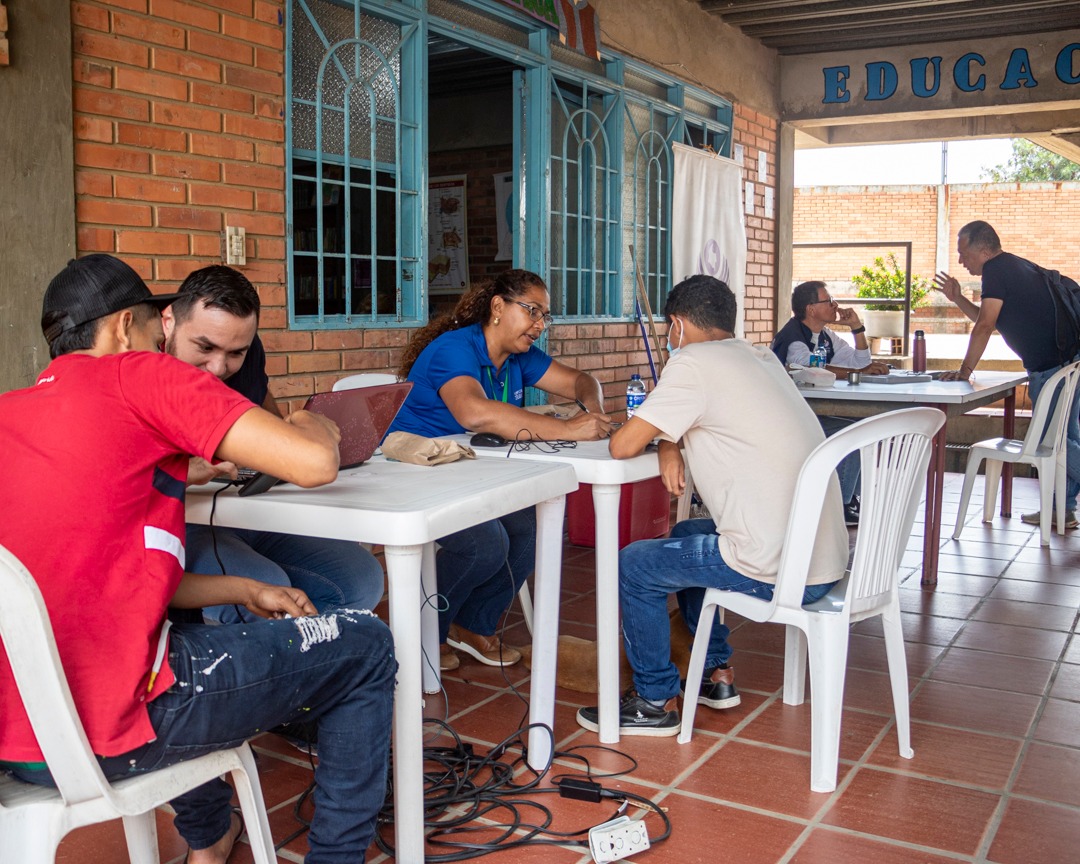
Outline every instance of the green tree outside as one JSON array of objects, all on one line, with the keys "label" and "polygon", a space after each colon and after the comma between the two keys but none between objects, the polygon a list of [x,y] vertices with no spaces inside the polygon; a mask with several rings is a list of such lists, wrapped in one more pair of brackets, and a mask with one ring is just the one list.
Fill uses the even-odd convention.
[{"label": "green tree outside", "polygon": [[1053,153],[1026,139],[1012,139],[1013,152],[1008,161],[995,167],[984,169],[981,173],[981,179],[991,182],[1033,182],[1080,181],[1080,165],[1066,158]]}]

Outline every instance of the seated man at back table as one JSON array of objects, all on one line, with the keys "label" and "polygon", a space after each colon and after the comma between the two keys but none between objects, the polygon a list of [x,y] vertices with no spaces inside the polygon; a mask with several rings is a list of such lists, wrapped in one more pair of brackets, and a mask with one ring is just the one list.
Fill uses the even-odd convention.
[{"label": "seated man at back table", "polygon": [[[800,284],[793,290],[791,302],[793,316],[777,334],[771,346],[773,351],[784,366],[798,365],[809,366],[811,355],[818,349],[824,348],[827,368],[843,378],[850,370],[872,374],[888,374],[888,364],[872,360],[863,325],[855,310],[840,308],[829,294],[825,282],[811,281]],[[845,458],[837,468],[844,503],[845,523],[857,526],[859,511],[858,484],[860,471],[859,454],[855,453]],[[819,421],[826,435],[830,435],[857,421],[852,418],[819,415]],[[827,326],[835,321],[849,327],[855,341],[854,349]]]},{"label": "seated man at back table", "polygon": [[[615,459],[638,456],[654,438],[660,437],[658,456],[664,485],[676,497],[684,492],[686,463],[712,518],[679,522],[666,539],[636,541],[619,552],[619,586],[625,647],[635,682],[620,704],[619,726],[621,735],[672,736],[679,732],[678,696],[682,688],[679,671],[671,659],[668,595],[675,592],[682,616],[692,633],[697,629],[706,587],[742,592],[767,600],[772,597],[796,481],[807,455],[825,439],[818,422],[782,366],[768,349],[734,337],[737,301],[727,285],[709,276],[695,275],[673,287],[664,308],[672,354],[654,391],[610,440],[609,449]],[[843,526],[838,484],[830,481],[803,602],[819,600],[845,572],[848,554],[847,533]],[[712,629],[698,703],[719,710],[740,704],[730,660],[729,627],[716,623]],[[598,708],[581,708],[576,721],[587,730],[598,731]]]},{"label": "seated man at back table", "polygon": [[[0,542],[28,568],[42,593],[76,710],[104,775],[115,781],[239,744],[271,727],[305,718],[317,724],[320,746],[307,864],[364,860],[385,795],[396,668],[392,637],[387,626],[365,610],[338,609],[318,617],[303,591],[232,576],[201,576],[184,572],[184,496],[190,456],[241,463],[309,488],[331,482],[338,472],[338,430],[328,419],[300,410],[283,421],[187,364],[159,352],[163,337],[159,307],[170,298],[154,296],[130,266],[108,255],[90,255],[69,263],[44,293],[42,327],[53,359],[34,386],[0,395],[0,495],[7,504],[0,519]],[[188,845],[187,864],[224,864],[243,826],[230,807],[233,787],[218,778],[172,800],[177,829]],[[30,783],[53,784],[13,679],[4,646],[0,648],[0,766]],[[170,627],[166,606],[194,610],[213,604],[241,604],[260,616],[259,622],[231,627],[182,622]]]},{"label": "seated man at back table", "polygon": [[[292,585],[304,591],[319,611],[338,606],[372,609],[383,597],[383,569],[371,553],[355,542],[274,533],[188,524],[186,544],[190,573],[241,575],[274,585]],[[268,386],[263,346],[257,335],[260,301],[256,290],[244,275],[228,266],[212,265],[192,272],[180,286],[178,298],[162,313],[166,353],[208,372],[276,416],[280,416]],[[220,606],[203,610],[205,619],[226,624],[254,620],[252,613],[239,606]],[[201,476],[189,476],[189,482],[205,482],[210,476],[235,475],[235,466],[225,463],[212,467],[203,462],[193,467]]]}]

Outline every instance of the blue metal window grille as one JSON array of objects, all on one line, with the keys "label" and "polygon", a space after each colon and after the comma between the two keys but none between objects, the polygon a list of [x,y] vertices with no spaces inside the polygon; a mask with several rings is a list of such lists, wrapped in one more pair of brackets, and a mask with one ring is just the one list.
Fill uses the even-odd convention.
[{"label": "blue metal window grille", "polygon": [[390,18],[382,5],[334,0],[292,0],[289,19],[289,193],[288,212],[289,306],[291,323],[302,328],[339,327],[363,322],[376,325],[415,324],[422,318],[422,292],[418,278],[423,209],[420,112],[424,32],[422,21]]},{"label": "blue metal window grille", "polygon": [[[623,188],[626,210],[624,221],[624,267],[630,274],[640,274],[652,309],[658,310],[675,280],[682,276],[671,272],[671,223],[673,156],[671,144],[677,142],[698,148],[707,146],[716,152],[727,154],[730,146],[730,126],[723,126],[676,107],[678,101],[692,102],[697,109],[708,111],[710,105],[685,97],[680,88],[674,87],[670,94],[672,102],[653,102],[628,94],[625,99]],[[623,314],[634,314],[634,295],[624,296]],[[631,245],[634,249],[633,259],[628,258]]]},{"label": "blue metal window grille", "polygon": [[[681,120],[670,110],[664,110],[651,103],[628,98],[625,102],[624,147],[624,194],[629,204],[623,225],[624,255],[629,257],[631,246],[634,254],[626,271],[632,275],[639,274],[642,278],[651,308],[657,311],[671,284],[671,238],[670,233],[673,157],[671,146],[682,128]],[[629,297],[624,297],[623,314],[633,314],[636,294],[632,290]],[[636,289],[636,277],[632,288]]]},{"label": "blue metal window grille", "polygon": [[610,55],[601,63],[573,54],[552,41],[551,30],[484,0],[292,0],[288,4],[287,101],[289,325],[300,328],[413,326],[426,320],[426,54],[429,29],[522,65],[515,79],[515,159],[520,175],[513,202],[517,217],[513,264],[540,271],[551,287],[553,311],[561,317],[610,319],[632,316],[638,268],[655,310],[670,288],[671,143],[677,141],[731,155],[731,104],[637,62]]},{"label": "blue metal window grille", "polygon": [[552,60],[550,111],[550,230],[547,247],[552,306],[559,316],[585,318],[629,317],[634,314],[637,274],[641,276],[653,310],[660,308],[674,280],[671,270],[672,143],[678,142],[730,155],[731,105],[638,65],[617,58],[604,64],[604,81]]},{"label": "blue metal window grille", "polygon": [[614,245],[619,234],[620,207],[617,122],[619,101],[613,92],[600,89],[587,82],[577,85],[553,76],[551,90],[550,260],[549,287],[553,296],[553,307],[570,316],[593,316],[610,313],[610,291],[618,275]]}]

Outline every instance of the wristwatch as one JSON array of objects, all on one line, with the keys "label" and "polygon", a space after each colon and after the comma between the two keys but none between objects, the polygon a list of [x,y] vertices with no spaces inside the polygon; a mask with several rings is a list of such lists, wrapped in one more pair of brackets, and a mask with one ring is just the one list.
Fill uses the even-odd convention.
[{"label": "wristwatch", "polygon": [[865,332],[866,328],[865,325],[860,325],[859,327],[851,329],[850,333],[853,335],[857,335]]}]

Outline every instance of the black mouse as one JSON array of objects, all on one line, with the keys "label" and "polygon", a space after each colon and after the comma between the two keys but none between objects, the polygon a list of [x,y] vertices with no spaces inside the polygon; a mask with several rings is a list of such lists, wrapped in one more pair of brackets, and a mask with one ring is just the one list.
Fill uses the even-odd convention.
[{"label": "black mouse", "polygon": [[481,432],[473,435],[470,440],[470,445],[477,447],[502,447],[506,446],[511,442],[499,435],[494,433]]}]

